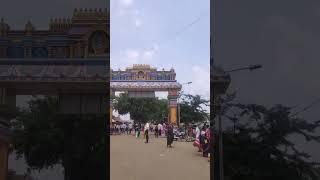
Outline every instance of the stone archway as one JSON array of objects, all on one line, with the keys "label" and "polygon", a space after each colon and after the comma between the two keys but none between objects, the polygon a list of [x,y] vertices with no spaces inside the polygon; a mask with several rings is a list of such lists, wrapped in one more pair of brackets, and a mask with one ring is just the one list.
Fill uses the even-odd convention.
[{"label": "stone archway", "polygon": [[[129,67],[124,71],[115,71],[111,70],[111,81],[110,86],[111,90],[110,93],[111,97],[110,100],[110,125],[112,120],[112,114],[113,110],[112,106],[112,97],[114,97],[116,91],[123,91],[128,92],[134,97],[151,97],[150,94],[153,94],[157,91],[161,91],[168,92],[169,113],[168,115],[170,123],[177,125],[177,102],[178,94],[182,86],[175,79],[175,72],[172,68],[170,71],[158,71],[154,68],[152,68],[148,65],[133,65],[133,67]],[[157,75],[161,75],[160,77],[156,79]]]}]

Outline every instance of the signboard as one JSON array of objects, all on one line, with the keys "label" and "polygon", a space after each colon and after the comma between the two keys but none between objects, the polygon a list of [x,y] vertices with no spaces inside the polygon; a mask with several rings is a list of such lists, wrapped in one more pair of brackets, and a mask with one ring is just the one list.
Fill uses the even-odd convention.
[{"label": "signboard", "polygon": [[146,97],[147,98],[155,98],[155,92],[153,91],[129,91],[128,94],[129,97],[140,98]]}]

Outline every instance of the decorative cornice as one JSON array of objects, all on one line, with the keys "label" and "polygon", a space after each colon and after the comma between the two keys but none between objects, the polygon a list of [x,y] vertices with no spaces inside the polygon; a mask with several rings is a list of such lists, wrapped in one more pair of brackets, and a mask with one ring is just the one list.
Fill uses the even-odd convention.
[{"label": "decorative cornice", "polygon": [[111,89],[124,90],[144,89],[145,90],[155,90],[166,91],[170,89],[176,89],[180,90],[182,86],[177,82],[159,82],[155,81],[151,82],[138,82],[140,81],[132,82],[129,81],[125,82],[117,82],[111,81],[110,83],[110,87]]}]

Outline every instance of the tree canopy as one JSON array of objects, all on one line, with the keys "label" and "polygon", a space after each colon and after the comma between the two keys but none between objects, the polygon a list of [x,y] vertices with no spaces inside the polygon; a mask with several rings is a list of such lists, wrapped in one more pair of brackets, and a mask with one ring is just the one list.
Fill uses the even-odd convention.
[{"label": "tree canopy", "polygon": [[182,101],[180,104],[180,108],[181,108],[180,112],[181,116],[180,118],[182,123],[186,123],[187,124],[197,122],[203,122],[209,119],[209,115],[206,109],[204,109],[204,106],[209,106],[209,101],[205,99],[204,99],[199,95],[185,95],[182,97]]},{"label": "tree canopy", "polygon": [[117,110],[119,114],[123,115],[129,113],[131,118],[135,121],[138,122],[144,123],[149,121],[161,122],[167,117],[168,113],[168,101],[164,99],[152,98],[132,98],[128,97],[128,94],[124,93],[123,93],[116,97],[113,105],[115,110]]},{"label": "tree canopy", "polygon": [[102,179],[106,178],[105,168],[107,168],[106,145],[105,123],[108,117],[101,115],[64,115],[58,113],[58,99],[54,97],[47,97],[43,98],[38,98],[34,99],[29,102],[29,108],[23,110],[12,124],[14,134],[13,143],[14,149],[20,159],[24,157],[28,166],[32,169],[36,170],[40,170],[52,167],[57,164],[60,164],[64,167],[66,180],[75,180]]},{"label": "tree canopy", "polygon": [[222,112],[225,120],[226,128],[223,135],[224,150],[223,148],[225,176],[235,180],[244,179],[249,180],[286,179],[299,180],[310,179],[314,180],[320,178],[319,171],[315,167],[318,163],[313,162],[309,155],[296,147],[295,143],[290,137],[293,135],[300,135],[304,137],[306,141],[320,142],[320,136],[316,135],[316,130],[320,125],[320,121],[311,122],[293,115],[291,108],[278,104],[268,108],[264,106],[255,104],[247,104],[233,103],[233,97],[223,103]]},{"label": "tree canopy", "polygon": [[[115,98],[114,105],[114,109],[118,111],[119,114],[123,115],[129,113],[132,119],[138,122],[144,123],[148,121],[162,122],[168,115],[169,108],[168,104],[168,100],[164,99],[152,98],[130,98],[125,92],[119,96]],[[204,99],[199,95],[184,95],[180,104],[181,112],[180,110],[181,118],[181,122],[186,123],[198,122],[202,122],[208,120],[209,116],[207,112],[204,108],[204,106],[208,106],[209,101]]]}]

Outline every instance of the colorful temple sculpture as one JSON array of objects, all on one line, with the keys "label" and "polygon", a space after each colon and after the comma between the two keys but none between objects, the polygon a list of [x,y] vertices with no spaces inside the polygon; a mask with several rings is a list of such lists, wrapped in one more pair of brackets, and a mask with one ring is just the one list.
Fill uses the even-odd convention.
[{"label": "colorful temple sculpture", "polygon": [[[62,18],[51,20],[48,30],[38,30],[31,22],[27,22],[24,29],[20,30],[15,30],[11,29],[9,24],[3,19],[0,20],[0,107],[15,107],[16,95],[54,95],[59,97],[60,107],[61,113],[76,114],[83,114],[98,113],[107,114],[108,112],[106,99],[108,99],[106,90],[109,86],[110,76],[109,58],[110,52],[110,46],[109,42],[110,36],[110,18],[108,9],[75,9],[73,15],[70,19]],[[0,180],[6,180],[8,172],[8,149],[10,142],[10,134],[8,120],[0,115]]]},{"label": "colorful temple sculpture", "polygon": [[36,30],[36,28],[30,21],[26,23],[24,30],[11,30],[10,26],[2,18],[0,22],[0,58],[83,58],[109,55],[109,33],[109,14],[108,10],[96,9],[81,9],[79,10],[75,9],[72,19],[61,18],[57,19],[51,19],[48,30]]},{"label": "colorful temple sculpture", "polygon": [[[164,91],[168,92],[168,97],[170,110],[168,115],[170,123],[177,124],[177,99],[182,86],[177,82],[176,78],[176,74],[173,68],[168,71],[162,70],[159,71],[155,68],[150,67],[150,65],[141,64],[137,64],[122,71],[122,70],[115,71],[111,69],[110,71],[111,75],[111,81],[110,85],[111,91],[111,96],[114,97],[116,91],[122,91],[128,92],[129,96],[134,97],[155,97],[155,91]],[[110,117],[112,117],[112,110],[113,112],[112,104],[113,98],[110,99]]]}]

